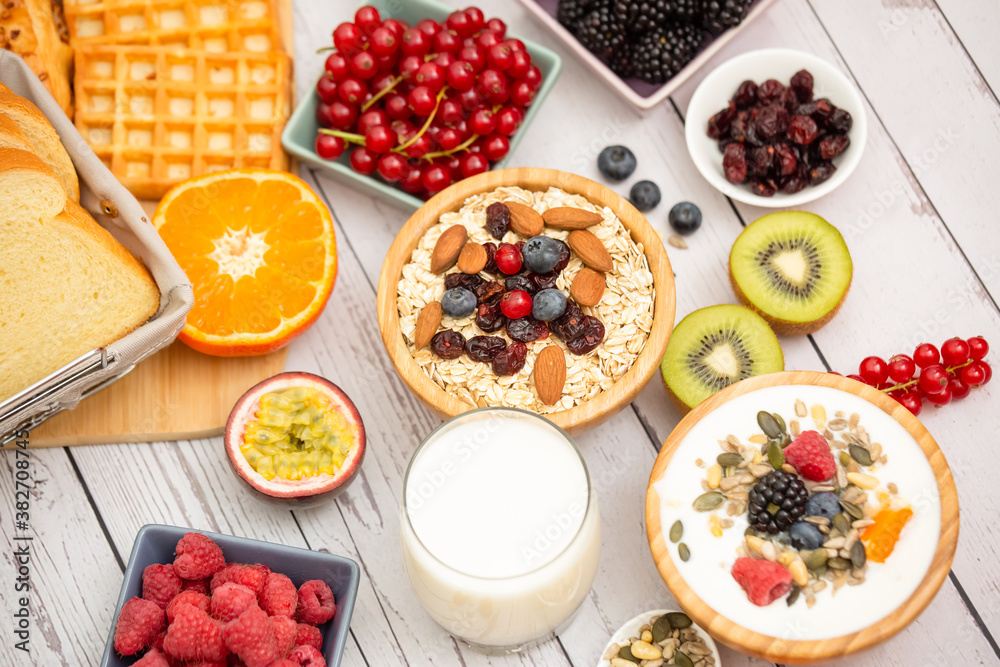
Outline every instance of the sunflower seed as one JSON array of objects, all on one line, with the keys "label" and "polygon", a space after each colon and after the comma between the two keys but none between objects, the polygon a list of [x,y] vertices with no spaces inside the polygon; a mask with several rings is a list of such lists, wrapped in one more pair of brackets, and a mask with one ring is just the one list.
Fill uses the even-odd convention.
[{"label": "sunflower seed", "polygon": [[743,456],[738,453],[729,452],[718,455],[717,459],[717,463],[724,468],[738,465],[743,462]]},{"label": "sunflower seed", "polygon": [[836,418],[829,421],[828,424],[828,428],[832,431],[838,431],[842,430],[847,427],[847,421],[842,418]]},{"label": "sunflower seed", "polygon": [[817,580],[819,581],[814,581],[811,585],[811,589],[815,592],[819,592],[826,588],[828,582],[821,580]]},{"label": "sunflower seed", "polygon": [[851,562],[855,568],[862,568],[866,563],[866,551],[863,543],[860,541],[855,541],[850,550]]},{"label": "sunflower seed", "polygon": [[899,493],[898,492],[898,486],[893,482],[891,482],[887,484],[887,489],[889,493],[894,495]]},{"label": "sunflower seed", "polygon": [[851,458],[859,464],[866,467],[871,466],[873,461],[869,452],[867,449],[859,445],[851,444],[848,449]]},{"label": "sunflower seed", "polygon": [[[785,458],[782,450],[780,446],[772,442],[768,448],[767,455],[768,461],[775,470],[781,469],[785,462]],[[763,412],[760,414],[769,414]]]},{"label": "sunflower seed", "polygon": [[820,516],[807,516],[802,520],[821,526],[830,526],[830,520],[824,517]]},{"label": "sunflower seed", "polygon": [[692,505],[695,510],[701,512],[710,511],[720,506],[726,498],[725,494],[715,491],[710,491],[699,496],[693,501]]},{"label": "sunflower seed", "polygon": [[877,443],[872,443],[869,449],[871,453],[871,457],[873,460],[877,460],[881,457],[882,453],[882,444],[875,442]]},{"label": "sunflower seed", "polygon": [[838,537],[832,538],[824,542],[823,546],[828,549],[840,549],[843,545],[845,541],[845,536],[839,536]]},{"label": "sunflower seed", "polygon": [[726,437],[729,444],[736,447],[738,452],[740,445],[739,439],[733,434],[730,434]]},{"label": "sunflower seed", "polygon": [[770,438],[779,438],[783,432],[772,414],[765,411],[759,411],[757,415],[757,423],[765,434]]},{"label": "sunflower seed", "polygon": [[860,416],[858,413],[851,413],[849,420],[849,427],[851,430],[855,430],[859,424]]},{"label": "sunflower seed", "polygon": [[796,437],[800,434],[800,423],[796,420],[792,420],[789,426],[791,436]]},{"label": "sunflower seed", "polygon": [[811,407],[811,415],[817,430],[821,431],[825,428],[826,420],[826,413],[825,409],[822,405],[816,404]]},{"label": "sunflower seed", "polygon": [[690,551],[688,547],[685,543],[680,543],[678,546],[678,554],[680,558],[683,562],[687,562],[690,557]]},{"label": "sunflower seed", "polygon": [[796,399],[794,409],[796,415],[801,418],[807,416],[807,409],[805,404],[801,399]]}]

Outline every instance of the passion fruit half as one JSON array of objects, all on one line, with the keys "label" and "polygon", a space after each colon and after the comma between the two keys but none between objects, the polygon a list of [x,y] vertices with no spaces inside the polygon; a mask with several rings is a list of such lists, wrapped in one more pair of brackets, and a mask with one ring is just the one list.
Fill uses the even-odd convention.
[{"label": "passion fruit half", "polygon": [[238,400],[231,412],[225,429],[224,442],[229,462],[240,480],[259,498],[267,502],[298,508],[312,507],[331,500],[344,491],[357,475],[366,449],[365,428],[356,406],[338,386],[320,376],[303,372],[288,372],[276,375],[255,385]]}]

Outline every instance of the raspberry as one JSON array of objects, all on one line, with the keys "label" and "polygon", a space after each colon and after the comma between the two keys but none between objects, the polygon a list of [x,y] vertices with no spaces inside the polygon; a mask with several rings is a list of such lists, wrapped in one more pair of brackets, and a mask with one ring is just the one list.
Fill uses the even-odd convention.
[{"label": "raspberry", "polygon": [[171,565],[151,564],[144,569],[142,577],[142,597],[155,603],[162,609],[166,608],[168,604],[181,590],[182,581]]},{"label": "raspberry", "polygon": [[211,576],[225,565],[225,560],[221,548],[205,535],[191,532],[184,535],[178,542],[175,549],[176,557],[173,564],[176,572],[181,578],[189,580],[198,580]]},{"label": "raspberry", "polygon": [[228,652],[222,636],[222,629],[219,623],[202,610],[192,605],[180,605],[176,610],[174,621],[168,626],[163,649],[172,659],[192,661],[200,660],[221,661],[225,659]]},{"label": "raspberry", "polygon": [[801,433],[784,451],[785,460],[790,464],[806,479],[814,481],[826,481],[836,474],[836,462],[825,437],[816,431],[809,430]]},{"label": "raspberry", "polygon": [[258,597],[262,592],[265,580],[270,571],[262,565],[248,565],[229,563],[212,577],[210,588],[213,593],[219,586],[230,582],[239,584],[248,588]]},{"label": "raspberry", "polygon": [[275,641],[278,651],[278,655],[285,656],[296,646],[297,630],[297,625],[295,621],[288,617],[284,616],[272,616],[270,620],[272,625]]},{"label": "raspberry", "polygon": [[300,646],[286,657],[297,667],[326,667],[327,663],[322,655],[318,650],[311,646]]},{"label": "raspberry", "polygon": [[297,632],[295,642],[295,647],[304,646],[312,646],[318,650],[322,650],[322,645],[323,639],[321,631],[317,627],[300,622],[297,626]]},{"label": "raspberry", "polygon": [[157,604],[149,600],[133,597],[124,604],[118,618],[114,643],[116,651],[123,655],[134,655],[151,644],[156,638],[164,624],[164,610]]},{"label": "raspberry", "polygon": [[257,599],[253,591],[244,586],[230,582],[222,585],[215,590],[211,598],[211,613],[213,617],[223,623],[229,622],[237,618],[247,610],[257,606]]},{"label": "raspberry", "polygon": [[187,580],[182,581],[181,591],[193,591],[201,593],[207,596],[210,592],[210,578],[195,580],[191,581]]},{"label": "raspberry", "polygon": [[178,608],[182,605],[192,605],[206,613],[209,613],[211,604],[208,595],[194,591],[182,591],[167,603],[166,612],[168,624],[174,621]]},{"label": "raspberry", "polygon": [[167,658],[163,653],[156,649],[150,649],[143,657],[133,664],[133,667],[170,667],[170,664]]},{"label": "raspberry", "polygon": [[293,662],[287,658],[283,658],[272,663],[269,667],[299,667],[299,663]]},{"label": "raspberry", "polygon": [[734,578],[747,594],[749,601],[758,606],[767,606],[775,600],[787,594],[791,588],[792,582],[792,576],[790,572],[777,563],[765,560],[742,557],[736,560],[731,571]]},{"label": "raspberry", "polygon": [[151,649],[155,649],[159,651],[163,651],[163,644],[166,634],[166,628],[163,628],[157,636],[153,641],[150,646]]},{"label": "raspberry", "polygon": [[323,580],[311,580],[302,584],[299,589],[297,617],[299,621],[315,625],[319,625],[333,618],[336,608],[333,594],[329,586]]},{"label": "raspberry", "polygon": [[267,667],[272,662],[281,657],[277,648],[272,625],[266,613],[262,610],[255,606],[242,613],[239,618],[225,625],[223,635],[229,650],[236,654],[245,663],[246,667]]},{"label": "raspberry", "polygon": [[205,660],[192,663],[185,663],[182,667],[228,667],[226,660],[218,661],[213,661]]},{"label": "raspberry", "polygon": [[294,617],[298,600],[298,594],[295,586],[287,576],[277,573],[270,573],[265,581],[263,591],[260,597],[260,606],[271,616],[282,616],[290,618]]}]

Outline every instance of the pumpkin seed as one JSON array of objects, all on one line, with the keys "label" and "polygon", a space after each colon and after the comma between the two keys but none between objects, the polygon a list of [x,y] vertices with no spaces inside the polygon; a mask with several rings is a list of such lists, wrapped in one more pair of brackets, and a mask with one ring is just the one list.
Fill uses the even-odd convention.
[{"label": "pumpkin seed", "polygon": [[672,543],[677,543],[681,538],[683,534],[683,525],[681,520],[676,520],[672,526],[669,532],[669,538]]},{"label": "pumpkin seed", "polygon": [[785,459],[781,446],[775,443],[771,443],[767,452],[768,461],[775,470],[780,470],[785,463]]},{"label": "pumpkin seed", "polygon": [[618,657],[632,662],[638,664],[642,661],[631,653],[631,646],[622,646],[618,653]]},{"label": "pumpkin seed", "polygon": [[690,627],[692,624],[692,620],[685,614],[681,612],[671,612],[665,615],[670,624],[672,629],[684,629]]},{"label": "pumpkin seed", "polygon": [[799,597],[801,592],[801,588],[797,585],[793,585],[793,586],[787,598],[787,606],[791,606],[797,601]]},{"label": "pumpkin seed", "polygon": [[777,413],[771,413],[777,423],[779,428],[782,433],[787,433],[787,427],[782,417]]},{"label": "pumpkin seed", "polygon": [[678,546],[678,553],[680,558],[683,562],[687,562],[690,557],[690,551],[688,547],[685,543],[680,543]]},{"label": "pumpkin seed", "polygon": [[855,568],[861,569],[866,563],[867,558],[864,544],[859,540],[853,543],[850,550],[851,561]]},{"label": "pumpkin seed", "polygon": [[728,452],[719,455],[717,458],[717,463],[724,468],[734,466],[738,466],[743,460],[743,456],[737,453]]},{"label": "pumpkin seed", "polygon": [[658,644],[668,637],[672,629],[669,620],[665,615],[656,619],[651,629],[653,640],[653,642]]},{"label": "pumpkin seed", "polygon": [[852,565],[852,562],[846,559],[839,557],[829,558],[827,562],[827,566],[832,569],[842,571],[851,569]]},{"label": "pumpkin seed", "polygon": [[678,650],[674,652],[673,660],[675,665],[679,667],[694,667],[694,664],[690,657],[688,657],[683,651]]},{"label": "pumpkin seed", "polygon": [[807,566],[810,570],[815,571],[825,567],[828,559],[828,555],[825,549],[820,548],[813,551],[805,561]]},{"label": "pumpkin seed", "polygon": [[757,415],[757,423],[765,434],[770,438],[779,438],[782,432],[782,430],[772,414],[765,411],[760,411]]},{"label": "pumpkin seed", "polygon": [[[851,459],[850,455],[844,451],[839,452],[839,460],[841,465],[846,467]],[[851,447],[855,447],[855,445],[851,445]]]},{"label": "pumpkin seed", "polygon": [[859,464],[867,467],[872,465],[873,461],[869,451],[865,448],[859,445],[851,444],[848,449],[851,458]]},{"label": "pumpkin seed", "polygon": [[832,522],[834,528],[842,534],[846,535],[850,530],[850,522],[844,514],[839,513],[834,516]]},{"label": "pumpkin seed", "polygon": [[701,512],[710,511],[720,506],[727,497],[722,493],[717,491],[709,491],[697,497],[692,504],[694,510]]},{"label": "pumpkin seed", "polygon": [[855,519],[864,519],[864,513],[862,509],[856,505],[852,503],[841,500],[840,503],[843,509],[851,516]]}]

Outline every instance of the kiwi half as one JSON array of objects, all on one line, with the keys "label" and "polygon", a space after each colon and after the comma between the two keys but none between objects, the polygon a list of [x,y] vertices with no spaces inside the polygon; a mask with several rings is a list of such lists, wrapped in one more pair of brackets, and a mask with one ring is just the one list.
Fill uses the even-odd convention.
[{"label": "kiwi half", "polygon": [[739,236],[732,247],[729,264],[731,282],[739,299],[766,319],[777,334],[808,334],[820,329],[834,316],[845,298],[852,280],[853,265],[848,249],[840,232],[820,216],[801,211],[786,211],[765,215],[748,226]]},{"label": "kiwi half", "polygon": [[749,309],[739,305],[717,305],[694,311],[685,317],[674,329],[661,364],[661,374],[672,401],[683,414],[714,393],[745,378],[784,370],[783,354],[777,339],[765,320]]}]

